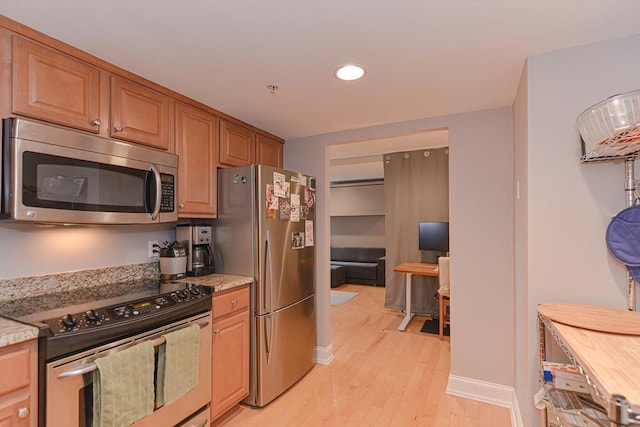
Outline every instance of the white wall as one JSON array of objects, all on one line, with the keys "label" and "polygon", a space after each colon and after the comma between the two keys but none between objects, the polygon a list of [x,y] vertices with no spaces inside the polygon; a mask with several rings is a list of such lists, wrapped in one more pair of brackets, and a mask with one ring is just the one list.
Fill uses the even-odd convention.
[{"label": "white wall", "polygon": [[148,240],[171,241],[175,240],[175,224],[159,225],[82,226],[42,225],[2,222],[0,226],[0,279],[15,278],[90,269],[150,262],[148,255]]},{"label": "white wall", "polygon": [[526,236],[516,235],[525,245],[526,264],[518,266],[518,297],[527,301],[518,301],[518,305],[527,307],[526,337],[521,341],[527,345],[526,361],[519,365],[519,383],[527,384],[529,394],[518,397],[525,413],[525,425],[534,425],[537,414],[532,413],[530,396],[537,388],[537,349],[536,304],[551,302],[573,302],[627,308],[625,270],[608,255],[604,236],[610,217],[625,207],[623,162],[579,163],[581,152],[575,121],[578,115],[588,107],[610,96],[640,88],[640,35],[529,57],[525,83],[528,87],[519,91],[519,98],[527,96],[527,119],[518,114],[517,133],[519,143],[526,132],[526,150],[518,147],[516,165],[526,164],[519,172],[526,184],[524,209],[518,208],[519,224],[527,221]]},{"label": "white wall", "polygon": [[362,141],[434,129],[449,129],[450,163],[451,278],[452,284],[452,320],[451,355],[451,374],[509,386],[514,385],[513,234],[513,164],[512,119],[511,108],[502,108],[358,129],[287,141],[285,145],[285,167],[314,175],[318,178],[317,237],[318,346],[330,348],[329,285],[329,199],[328,153],[330,145],[354,141]]}]

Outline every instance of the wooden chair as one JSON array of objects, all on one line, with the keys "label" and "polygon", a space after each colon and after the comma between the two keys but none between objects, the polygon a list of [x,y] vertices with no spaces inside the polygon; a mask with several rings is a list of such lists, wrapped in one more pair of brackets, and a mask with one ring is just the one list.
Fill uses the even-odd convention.
[{"label": "wooden chair", "polygon": [[445,325],[450,325],[449,313],[450,309],[450,276],[449,269],[450,257],[438,257],[439,283],[438,295],[439,303],[439,339],[443,341],[444,335],[444,329]]}]

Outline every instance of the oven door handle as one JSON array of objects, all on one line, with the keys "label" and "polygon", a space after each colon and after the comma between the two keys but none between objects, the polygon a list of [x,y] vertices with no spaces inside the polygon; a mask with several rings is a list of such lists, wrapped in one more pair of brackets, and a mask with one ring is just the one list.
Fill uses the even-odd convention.
[{"label": "oven door handle", "polygon": [[[80,367],[63,372],[58,375],[58,379],[73,377],[89,373],[97,370],[97,365],[93,362],[88,362],[90,363],[82,364]],[[171,329],[167,331],[163,331],[163,333],[172,332],[179,330],[192,325],[192,324],[196,324],[202,329],[209,325],[209,321],[205,322],[191,323],[175,329]],[[160,337],[150,340],[154,347],[156,347],[166,342],[164,336],[160,336]],[[145,342],[149,340],[143,340],[139,342],[134,342],[130,344],[137,344]],[[120,351],[130,346],[125,345],[123,349],[121,346]]]}]

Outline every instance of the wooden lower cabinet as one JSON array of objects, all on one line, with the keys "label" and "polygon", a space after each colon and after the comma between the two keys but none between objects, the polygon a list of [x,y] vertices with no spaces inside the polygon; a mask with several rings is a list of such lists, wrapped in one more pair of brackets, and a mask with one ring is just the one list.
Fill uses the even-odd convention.
[{"label": "wooden lower cabinet", "polygon": [[213,301],[212,366],[212,385],[211,422],[219,417],[239,403],[249,395],[249,287],[245,286],[218,294],[214,294]]},{"label": "wooden lower cabinet", "polygon": [[0,348],[0,427],[36,427],[38,422],[37,405],[37,339]]}]

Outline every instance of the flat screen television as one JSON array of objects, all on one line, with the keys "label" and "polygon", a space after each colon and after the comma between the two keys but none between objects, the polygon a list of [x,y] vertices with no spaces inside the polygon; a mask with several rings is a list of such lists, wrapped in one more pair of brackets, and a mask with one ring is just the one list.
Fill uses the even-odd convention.
[{"label": "flat screen television", "polygon": [[449,222],[419,222],[419,250],[424,251],[422,250],[440,251],[449,252]]}]

